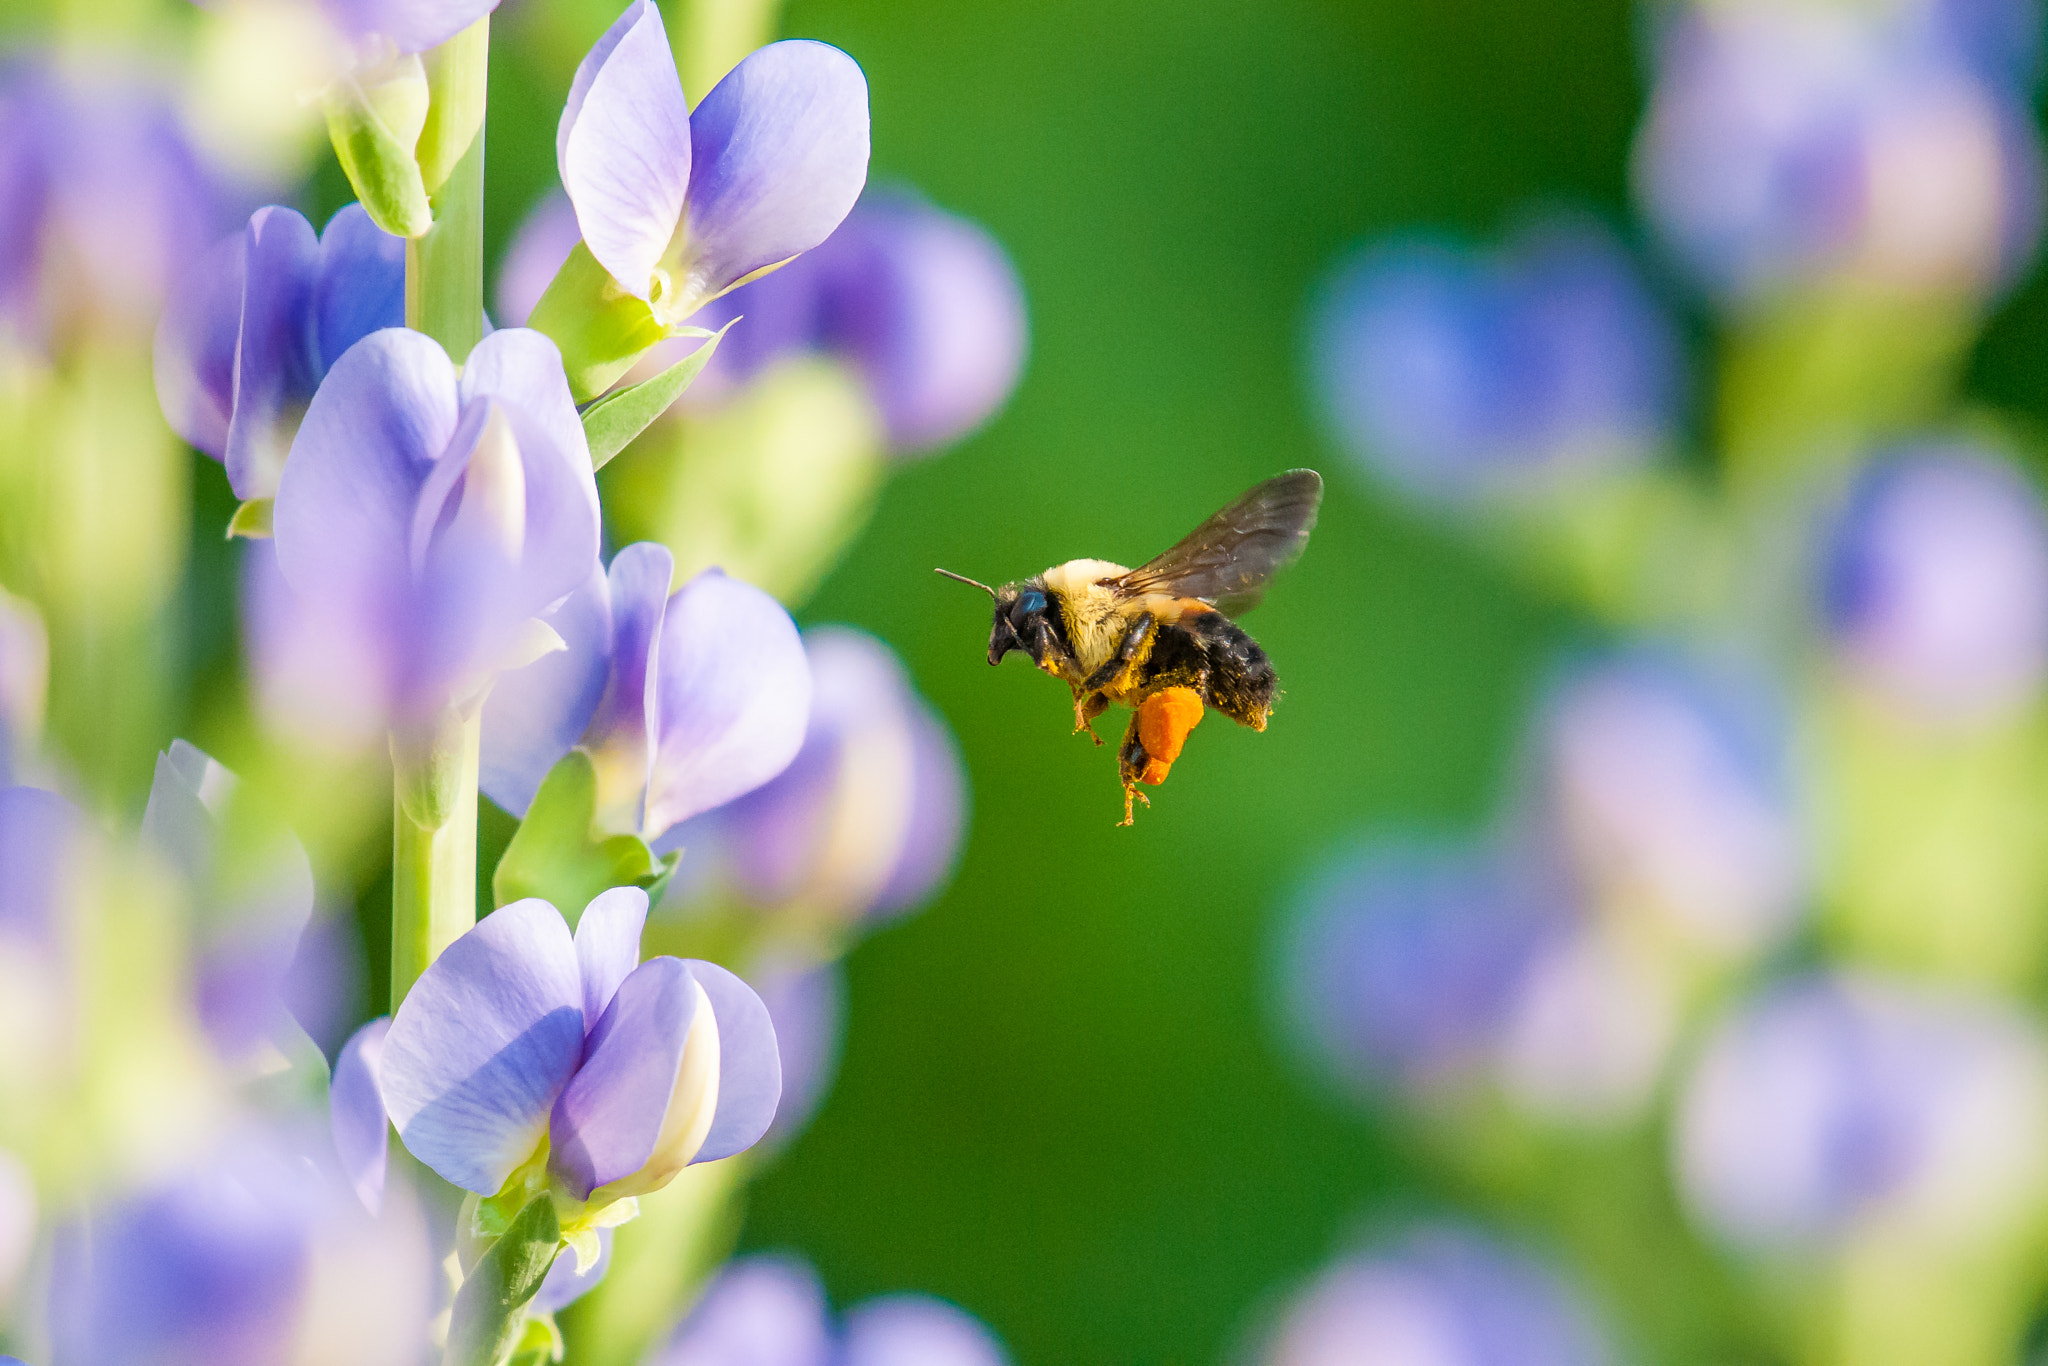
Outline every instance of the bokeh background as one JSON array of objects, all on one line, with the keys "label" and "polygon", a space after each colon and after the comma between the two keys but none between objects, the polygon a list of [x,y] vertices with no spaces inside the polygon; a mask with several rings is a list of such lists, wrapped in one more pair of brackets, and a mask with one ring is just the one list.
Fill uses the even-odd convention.
[{"label": "bokeh background", "polygon": [[[990,229],[1016,262],[1030,303],[1030,357],[1021,386],[999,418],[954,449],[894,473],[867,528],[798,614],[802,623],[853,623],[889,642],[959,737],[973,808],[955,879],[923,913],[869,935],[849,957],[844,1060],[822,1110],[749,1189],[740,1246],[801,1252],[840,1303],[904,1288],[939,1294],[979,1315],[1024,1363],[1219,1362],[1245,1352],[1281,1295],[1374,1230],[1450,1215],[1482,1219],[1541,1252],[1561,1248],[1629,1359],[1670,1363],[1780,1360],[1674,1209],[1664,1131],[1654,1127],[1569,1141],[1549,1155],[1613,1197],[1593,1206],[1435,1160],[1430,1131],[1334,1092],[1288,1045],[1277,967],[1283,923],[1315,869],[1371,827],[1480,830],[1514,779],[1524,723],[1563,652],[1599,644],[1610,629],[1453,527],[1421,515],[1366,477],[1317,420],[1309,382],[1310,307],[1333,262],[1365,240],[1422,229],[1489,241],[1545,206],[1569,204],[1640,246],[1628,164],[1647,95],[1647,11],[1625,0],[1392,2],[1129,0],[965,6],[947,0],[791,0],[779,30],[838,44],[863,65],[872,89],[875,180],[902,180]],[[1324,470],[1330,489],[1309,552],[1246,623],[1275,658],[1287,694],[1266,734],[1207,724],[1133,829],[1122,829],[1113,755],[1068,734],[1068,697],[1016,659],[986,667],[986,606],[931,567],[1001,582],[1078,555],[1140,563],[1258,478],[1301,464]],[[507,0],[496,21],[487,148],[490,258],[554,184],[554,126],[576,60],[615,11],[587,0]],[[235,504],[217,465],[195,456],[188,681],[179,732],[207,745],[238,713],[235,550],[216,537]],[[2030,276],[2002,298],[1966,362],[1962,404],[1994,405],[2023,455],[2048,408],[2048,281]],[[1714,391],[1717,322],[1647,245],[1639,258],[1686,341],[1696,396]],[[389,891],[372,868],[354,894],[371,984],[383,980]],[[351,196],[326,157],[297,202],[318,222]],[[1714,434],[1710,403],[1695,398],[1679,444],[1703,452]],[[510,821],[486,815],[486,843],[509,838]],[[354,1010],[384,1008],[368,984]]]}]

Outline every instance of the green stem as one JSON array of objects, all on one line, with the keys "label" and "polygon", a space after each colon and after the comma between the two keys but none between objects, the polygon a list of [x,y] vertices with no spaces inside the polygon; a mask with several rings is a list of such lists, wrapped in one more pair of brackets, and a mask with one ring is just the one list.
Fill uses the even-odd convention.
[{"label": "green stem", "polygon": [[406,325],[435,338],[459,365],[481,338],[483,313],[484,118],[488,69],[489,21],[486,17],[425,57],[430,97],[429,111],[416,149],[433,216],[433,226],[422,236],[408,240],[406,254]]},{"label": "green stem", "polygon": [[434,735],[418,740],[394,733],[392,742],[395,782],[390,1006],[394,1013],[415,981],[444,949],[475,924],[477,809],[480,709],[466,718],[451,718]]},{"label": "green stem", "polygon": [[[477,801],[480,714],[475,710],[443,715],[423,733],[393,731],[391,742],[394,767],[394,828],[390,1007],[395,1012],[416,980],[443,950],[475,924]],[[430,104],[417,145],[417,159],[434,220],[426,234],[408,240],[406,251],[406,323],[438,341],[459,365],[481,338],[483,315],[482,219],[484,184],[484,132],[490,27],[486,17],[424,57]]]}]

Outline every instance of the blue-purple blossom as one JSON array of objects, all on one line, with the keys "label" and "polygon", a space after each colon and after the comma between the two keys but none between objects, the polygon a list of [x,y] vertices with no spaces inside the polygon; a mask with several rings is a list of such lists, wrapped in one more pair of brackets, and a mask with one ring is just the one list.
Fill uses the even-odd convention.
[{"label": "blue-purple blossom", "polygon": [[385,329],[348,349],[321,384],[298,431],[275,501],[275,559],[253,555],[248,609],[252,650],[271,712],[300,730],[356,743],[382,726],[425,726],[451,708],[477,705],[501,669],[520,667],[555,641],[537,620],[589,579],[599,548],[599,510],[587,443],[553,343],[529,330],[498,331],[478,344],[459,372],[434,340],[406,329]]},{"label": "blue-purple blossom", "polygon": [[1907,290],[1982,293],[2011,278],[2031,255],[2041,227],[2041,151],[2025,88],[2031,41],[1993,57],[1985,32],[2039,26],[2031,6],[2007,6],[2018,14],[1924,0],[1881,6],[1741,0],[1685,6],[1660,35],[1654,96],[1636,148],[1636,187],[1647,214],[1682,264],[1722,298],[1740,301],[1816,280],[1842,276]]},{"label": "blue-purple blossom", "polygon": [[1531,972],[1546,950],[1566,940],[1571,924],[1568,909],[1503,851],[1487,846],[1383,841],[1328,868],[1299,901],[1283,948],[1280,989],[1298,1037],[1337,1080],[1355,1089],[1424,1092],[1467,1084],[1487,1074]]},{"label": "blue-purple blossom", "polygon": [[836,962],[812,963],[799,958],[772,954],[749,970],[748,979],[767,1007],[775,1032],[783,1080],[783,1094],[765,1142],[779,1147],[805,1129],[829,1091],[838,1070],[845,1023],[845,986],[842,967]]},{"label": "blue-purple blossom", "polygon": [[400,1006],[385,1037],[377,1074],[392,1121],[411,1153],[456,1186],[490,1196],[545,1147],[548,1174],[557,1187],[595,1207],[660,1188],[686,1165],[730,1156],[759,1140],[772,1119],[781,1087],[775,1040],[765,1007],[746,984],[715,964],[662,956],[641,963],[639,946],[648,900],[637,887],[604,892],[583,911],[573,938],[560,913],[539,898],[515,902],[488,915],[431,965]]},{"label": "blue-purple blossom", "polygon": [[1626,253],[1607,233],[1581,222],[1540,223],[1492,254],[1425,239],[1375,246],[1352,260],[1325,286],[1313,320],[1310,357],[1315,397],[1334,436],[1369,471],[1428,501],[1465,501],[1640,463],[1670,442],[1684,398],[1682,352],[1674,328],[1644,285]]},{"label": "blue-purple blossom", "polygon": [[61,348],[87,336],[147,337],[168,290],[230,221],[225,186],[194,149],[163,90],[131,71],[56,67],[38,61],[18,60],[0,66],[0,340],[35,349]]},{"label": "blue-purple blossom", "polygon": [[1548,1267],[1477,1232],[1452,1226],[1424,1227],[1388,1247],[1357,1254],[1330,1267],[1285,1305],[1258,1358],[1263,1366],[1569,1366],[1606,1366],[1614,1357],[1599,1328],[1575,1294]]},{"label": "blue-purple blossom", "polygon": [[1994,1235],[2030,1218],[2048,1182],[2048,1044],[2033,1021],[2006,1003],[1865,976],[1840,974],[1782,983],[1723,1022],[1707,1042],[1681,1098],[1673,1143],[1679,1185],[1692,1214],[1712,1233],[1742,1248],[1765,1251],[1828,1246],[1879,1225],[1952,1246]]},{"label": "blue-purple blossom", "polygon": [[850,921],[891,917],[915,908],[935,892],[951,872],[967,817],[963,765],[947,725],[916,691],[901,663],[879,640],[848,628],[824,627],[807,632],[804,644],[814,685],[809,725],[801,749],[780,776],[671,838],[714,867],[726,887],[759,908],[795,905]]},{"label": "blue-purple blossom", "polygon": [[933,1297],[917,1294],[886,1295],[854,1306],[835,1331],[821,1284],[808,1266],[789,1258],[758,1256],[735,1261],[722,1270],[670,1341],[647,1358],[644,1366],[1007,1366],[1009,1356],[986,1328],[966,1312]]},{"label": "blue-purple blossom", "polygon": [[753,790],[785,769],[798,751],[812,704],[811,674],[795,626],[784,609],[762,590],[709,569],[670,594],[673,556],[657,543],[636,543],[619,552],[607,573],[594,573],[549,620],[568,647],[502,679],[484,710],[481,788],[503,807],[523,816],[547,771],[574,746],[589,754],[598,779],[597,814],[601,829],[658,839],[680,822]]},{"label": "blue-purple blossom", "polygon": [[100,1199],[87,1218],[58,1230],[48,1292],[55,1359],[76,1366],[305,1366],[340,1360],[363,1366],[412,1366],[430,1318],[434,1262],[424,1222],[411,1201],[396,1202],[379,1218],[371,1218],[291,1133],[233,1131],[215,1150],[145,1189]]},{"label": "blue-purple blossom", "polygon": [[177,870],[187,891],[196,1014],[215,1046],[227,1057],[239,1059],[291,1027],[284,990],[298,942],[313,910],[314,889],[310,864],[297,839],[281,829],[259,829],[248,802],[237,803],[233,815],[239,826],[231,855],[227,823],[237,778],[197,748],[179,739],[158,759],[142,827],[143,840]]},{"label": "blue-purple blossom", "polygon": [[558,167],[589,251],[627,294],[645,301],[663,326],[681,325],[709,299],[824,242],[851,209],[865,181],[869,150],[867,87],[858,65],[838,49],[812,41],[780,41],[753,52],[722,79],[693,112],[688,109],[659,11],[651,0],[634,0],[579,66],[556,136]]},{"label": "blue-purple blossom", "polygon": [[1671,654],[1639,651],[1579,665],[1558,682],[1539,711],[1534,738],[1536,771],[1524,817],[1558,848],[1580,893],[1607,913],[1654,927],[1656,934],[1725,960],[1754,954],[1785,938],[1805,910],[1811,877],[1810,852],[1794,786],[1790,722],[1770,692],[1730,673],[1692,665]]},{"label": "blue-purple blossom", "polygon": [[380,1017],[363,1025],[344,1045],[334,1061],[329,1090],[331,1140],[340,1170],[361,1203],[374,1215],[381,1210],[388,1168],[389,1119],[381,1079],[383,1047],[391,1024],[389,1017]]},{"label": "blue-purple blossom", "polygon": [[1823,615],[1835,656],[1851,679],[1910,717],[1940,722],[1975,722],[2007,715],[2037,695],[2048,666],[2048,523],[2039,494],[2021,472],[1985,451],[1962,444],[1931,444],[1897,450],[1865,469],[1832,531],[1825,567]]},{"label": "blue-purple blossom", "polygon": [[586,1266],[580,1266],[580,1256],[576,1249],[566,1247],[559,1252],[528,1308],[532,1314],[553,1314],[565,1308],[601,1283],[609,1271],[614,1246],[614,1230],[610,1226],[595,1230],[598,1247],[597,1257]]},{"label": "blue-purple blossom", "polygon": [[404,324],[404,243],[377,228],[360,205],[350,204],[333,217],[322,235],[292,209],[272,206],[257,210],[243,231],[217,244],[173,292],[158,328],[155,350],[156,391],[167,420],[184,439],[224,463],[236,495],[244,500],[273,497],[298,424],[322,379],[347,349],[372,331]]}]

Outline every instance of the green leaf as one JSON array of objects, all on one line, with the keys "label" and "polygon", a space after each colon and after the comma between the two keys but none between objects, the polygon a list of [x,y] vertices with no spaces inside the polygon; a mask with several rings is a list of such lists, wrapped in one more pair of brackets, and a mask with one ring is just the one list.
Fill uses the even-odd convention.
[{"label": "green leaf", "polygon": [[574,749],[549,772],[494,872],[494,904],[501,906],[526,897],[540,897],[553,903],[574,926],[586,904],[603,890],[628,884],[657,890],[674,868],[676,856],[657,858],[647,844],[635,835],[600,836],[594,829],[597,794],[596,775],[588,754]]},{"label": "green leaf", "polygon": [[443,1366],[500,1366],[521,1342],[525,1323],[525,1306],[537,1292],[560,1247],[560,1229],[551,1194],[542,1192],[527,1203],[505,1231],[480,1258],[455,1296]]},{"label": "green leaf", "polygon": [[535,1314],[528,1318],[523,1333],[513,1351],[508,1366],[538,1366],[563,1360],[565,1352],[565,1343],[552,1314]]},{"label": "green leaf", "polygon": [[665,371],[641,383],[598,399],[581,416],[591,451],[593,469],[601,468],[662,415],[707,365],[726,331],[738,320],[737,316],[713,334],[698,328],[679,329],[674,335],[700,335],[706,338],[703,345]]},{"label": "green leaf", "polygon": [[274,500],[267,498],[245,500],[238,507],[229,524],[226,534],[228,538],[269,539],[273,534],[273,522]]}]

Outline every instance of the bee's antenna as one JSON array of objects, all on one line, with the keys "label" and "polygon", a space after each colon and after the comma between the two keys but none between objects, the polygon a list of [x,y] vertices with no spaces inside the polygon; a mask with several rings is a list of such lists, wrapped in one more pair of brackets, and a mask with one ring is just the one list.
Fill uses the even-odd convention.
[{"label": "bee's antenna", "polygon": [[996,590],[985,584],[967,577],[942,569],[935,569],[935,573],[977,588],[989,594],[992,600],[998,597]]}]

